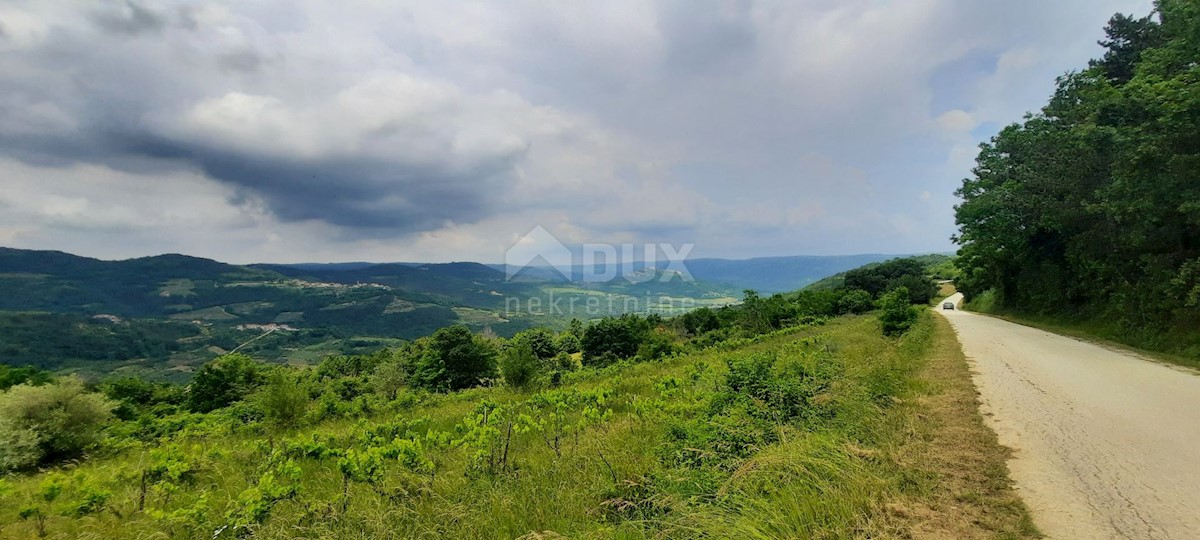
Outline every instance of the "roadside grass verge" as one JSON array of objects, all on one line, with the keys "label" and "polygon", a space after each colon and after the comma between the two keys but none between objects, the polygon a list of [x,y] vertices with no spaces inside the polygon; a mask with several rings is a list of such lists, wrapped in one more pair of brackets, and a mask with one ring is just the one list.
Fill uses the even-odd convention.
[{"label": "roadside grass verge", "polygon": [[1181,366],[1200,371],[1200,332],[1193,328],[1178,328],[1166,333],[1132,332],[1115,320],[1061,315],[1042,315],[1018,312],[998,307],[990,290],[965,303],[964,309],[996,317],[1015,323],[1040,329],[1142,356],[1156,361]]},{"label": "roadside grass verge", "polygon": [[388,411],[366,412],[360,420],[332,420],[287,432],[184,426],[161,444],[131,444],[77,464],[0,479],[0,538],[30,538],[42,528],[48,537],[69,538],[780,538],[1028,538],[1036,535],[1008,483],[1004,451],[980,420],[965,361],[946,322],[926,311],[907,335],[895,340],[882,336],[875,316],[851,316],[653,362],[572,373],[557,390],[517,392],[502,388],[480,388],[446,395],[408,394]]}]

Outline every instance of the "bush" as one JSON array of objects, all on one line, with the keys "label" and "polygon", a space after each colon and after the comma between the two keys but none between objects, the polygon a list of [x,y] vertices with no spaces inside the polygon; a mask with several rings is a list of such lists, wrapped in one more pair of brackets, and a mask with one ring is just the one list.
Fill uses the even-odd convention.
[{"label": "bush", "polygon": [[873,307],[872,297],[869,292],[861,289],[853,289],[845,292],[837,302],[837,308],[839,312],[843,314],[847,313],[860,314],[870,311]]},{"label": "bush", "polygon": [[883,334],[890,336],[897,336],[906,332],[915,322],[919,315],[918,308],[910,304],[910,291],[904,287],[898,287],[883,295],[878,303],[881,310],[880,319],[882,326]]},{"label": "bush", "polygon": [[507,348],[500,358],[500,370],[506,385],[515,388],[526,388],[534,381],[541,371],[542,362],[535,354],[528,344],[521,343]]},{"label": "bush", "polygon": [[610,364],[615,360],[631,358],[635,356],[650,331],[650,324],[643,318],[631,315],[624,315],[620,317],[610,317],[601,319],[588,326],[584,333],[582,341],[583,363],[589,366],[602,366]]},{"label": "bush", "polygon": [[427,342],[419,346],[414,345],[413,351],[422,354],[416,361],[414,370],[411,374],[413,382],[418,385],[437,390],[459,390],[479,385],[486,379],[494,376],[496,372],[496,352],[490,342],[484,338],[473,335],[465,325],[455,325],[438,330]]},{"label": "bush", "polygon": [[554,334],[548,329],[541,327],[536,327],[518,333],[509,341],[512,345],[518,347],[528,347],[536,358],[543,360],[551,359],[559,352],[560,348],[556,342]]},{"label": "bush", "polygon": [[268,378],[267,384],[263,386],[257,395],[258,405],[268,422],[279,428],[288,428],[295,427],[306,414],[310,401],[307,390],[298,382],[293,374],[287,372],[283,369],[275,369]]},{"label": "bush", "polygon": [[676,345],[673,337],[668,332],[656,330],[650,333],[646,340],[638,349],[637,358],[642,361],[651,361],[670,356],[680,352],[680,348]]},{"label": "bush", "polygon": [[110,419],[115,405],[99,394],[87,392],[79,377],[71,376],[43,386],[17,385],[0,395],[0,460],[8,468],[16,468],[43,462],[74,458],[91,448],[98,442],[101,427]]},{"label": "bush", "polygon": [[721,323],[716,313],[710,308],[706,307],[702,307],[688,312],[681,317],[684,329],[691,335],[698,335],[721,328]]},{"label": "bush", "polygon": [[209,412],[229,405],[244,398],[263,382],[262,365],[245,355],[235,353],[222,356],[206,364],[196,373],[189,388],[188,405],[194,412]]}]

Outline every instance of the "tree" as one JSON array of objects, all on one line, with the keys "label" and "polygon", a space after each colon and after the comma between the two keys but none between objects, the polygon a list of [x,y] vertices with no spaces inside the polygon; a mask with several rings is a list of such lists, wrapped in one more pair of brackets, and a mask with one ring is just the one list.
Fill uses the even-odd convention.
[{"label": "tree", "polygon": [[506,384],[511,387],[521,389],[528,387],[537,377],[542,369],[544,361],[538,358],[527,343],[518,343],[506,348],[500,356],[500,370]]},{"label": "tree", "polygon": [[[1145,344],[1180,342],[1165,335],[1193,335],[1200,308],[1188,298],[1198,277],[1194,270],[1200,259],[1200,140],[1200,95],[1195,66],[1200,57],[1200,9],[1193,0],[1159,0],[1153,16],[1139,19],[1119,14],[1108,23],[1105,56],[1083,71],[1062,76],[1049,103],[1038,113],[1005,128],[982,147],[974,169],[956,193],[964,200],[956,209],[961,276],[955,283],[969,298],[992,289],[1000,306],[1009,310],[1099,319]],[[1179,344],[1184,351],[1195,342]]]},{"label": "tree", "polygon": [[633,358],[650,331],[650,324],[644,319],[634,315],[623,315],[619,317],[606,317],[592,323],[585,329],[582,343],[583,361],[585,365],[605,365],[619,359]]},{"label": "tree", "polygon": [[720,322],[715,312],[710,307],[702,307],[685,313],[682,317],[682,323],[686,332],[691,335],[699,335],[720,328]]},{"label": "tree", "polygon": [[473,335],[465,325],[456,325],[440,329],[431,336],[415,365],[414,380],[426,388],[446,390],[457,390],[476,386],[496,374],[496,351],[490,343],[483,338]]},{"label": "tree", "polygon": [[[77,457],[95,445],[99,439],[100,430],[111,417],[114,404],[99,394],[86,391],[82,380],[73,375],[43,386],[17,385],[0,394],[0,440],[0,446],[7,448],[0,451],[0,460],[12,467]],[[36,440],[36,451],[30,445]]]},{"label": "tree", "polygon": [[528,347],[537,358],[543,360],[547,360],[552,358],[560,351],[555,342],[555,336],[549,329],[542,327],[535,327],[518,333],[512,337],[511,343],[517,346],[523,346]]},{"label": "tree", "polygon": [[286,429],[296,427],[307,411],[310,400],[307,389],[297,380],[296,376],[284,368],[276,368],[266,378],[266,384],[261,387],[256,396],[258,404],[268,422],[277,428]]},{"label": "tree", "polygon": [[1107,38],[1098,43],[1106,49],[1103,59],[1097,61],[1093,60],[1090,65],[1099,70],[1115,85],[1122,85],[1130,81],[1134,76],[1136,67],[1144,50],[1160,46],[1162,41],[1162,33],[1159,23],[1150,16],[1139,19],[1123,14],[1118,13],[1111,18],[1105,30]]},{"label": "tree", "polygon": [[196,373],[188,390],[188,407],[197,412],[209,412],[229,405],[244,398],[262,383],[264,379],[262,366],[251,358],[242,354],[235,353],[222,356],[206,364]]},{"label": "tree", "polygon": [[880,318],[883,334],[890,336],[898,336],[908,331],[919,315],[918,308],[909,302],[909,291],[902,286],[882,295],[878,303],[881,310]]},{"label": "tree", "polygon": [[837,309],[841,313],[847,313],[860,314],[871,310],[873,305],[870,293],[861,289],[852,289],[854,290],[845,291],[838,301]]},{"label": "tree", "polygon": [[936,286],[926,273],[925,264],[918,259],[910,257],[890,260],[882,263],[866,266],[846,272],[843,286],[848,289],[859,289],[867,291],[873,298],[877,298],[884,293],[899,287],[904,287],[909,290],[911,304],[926,304],[936,293]]},{"label": "tree", "polygon": [[397,360],[386,361],[378,365],[371,377],[371,383],[376,392],[380,393],[389,401],[395,400],[398,396],[399,392],[408,382],[409,375],[403,363]]}]

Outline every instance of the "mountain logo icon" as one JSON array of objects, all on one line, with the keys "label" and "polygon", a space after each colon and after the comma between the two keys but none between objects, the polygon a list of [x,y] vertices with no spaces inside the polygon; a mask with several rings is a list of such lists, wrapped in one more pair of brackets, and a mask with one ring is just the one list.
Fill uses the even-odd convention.
[{"label": "mountain logo icon", "polygon": [[531,267],[549,268],[560,275],[566,280],[570,281],[573,255],[570,249],[542,226],[538,225],[520,238],[505,252],[505,259],[506,279],[511,280],[524,270]]}]

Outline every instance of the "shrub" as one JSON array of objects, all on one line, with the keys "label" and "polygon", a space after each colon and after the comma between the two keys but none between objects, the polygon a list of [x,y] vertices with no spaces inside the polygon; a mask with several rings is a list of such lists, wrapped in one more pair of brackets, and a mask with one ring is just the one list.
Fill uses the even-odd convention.
[{"label": "shrub", "polygon": [[209,412],[229,405],[244,398],[263,382],[262,365],[245,355],[235,353],[222,356],[206,364],[196,373],[189,388],[188,403],[192,410],[198,412]]},{"label": "shrub", "polygon": [[541,327],[536,327],[517,333],[510,342],[510,345],[518,347],[528,347],[536,358],[543,360],[553,358],[559,351],[559,347],[552,332],[548,329]]},{"label": "shrub", "polygon": [[853,289],[845,292],[837,302],[837,308],[840,313],[848,313],[859,314],[867,312],[873,308],[872,298],[869,292],[861,289]]},{"label": "shrub", "polygon": [[306,414],[310,401],[307,390],[296,380],[295,376],[282,369],[277,369],[269,375],[267,384],[263,386],[257,395],[258,404],[268,422],[279,428],[288,428],[295,427]]},{"label": "shrub", "polygon": [[528,344],[520,343],[516,345],[508,347],[500,357],[500,370],[506,385],[515,388],[524,388],[529,386],[536,378],[541,370],[541,361],[535,354]]},{"label": "shrub", "polygon": [[496,351],[488,340],[473,335],[465,325],[455,325],[438,330],[428,341],[417,362],[413,374],[414,383],[433,389],[444,390],[460,390],[481,384],[483,380],[494,376],[496,371]]},{"label": "shrub", "polygon": [[919,314],[918,308],[910,304],[910,291],[904,287],[898,287],[883,295],[878,302],[881,311],[880,317],[883,333],[889,336],[897,336],[906,332],[915,322]]},{"label": "shrub", "polygon": [[650,361],[655,360],[673,355],[681,351],[670,334],[664,331],[657,330],[650,333],[646,340],[638,349],[637,358],[642,361]]},{"label": "shrub", "polygon": [[[71,376],[43,386],[17,385],[0,395],[0,435],[4,448],[0,453],[0,458],[14,468],[41,462],[77,457],[98,442],[100,429],[110,418],[115,405],[99,394],[87,392],[80,378]],[[36,451],[32,446],[36,440]]]},{"label": "shrub", "polygon": [[635,357],[650,331],[650,325],[644,318],[630,315],[624,315],[620,317],[610,317],[601,319],[588,326],[584,333],[582,341],[583,363],[589,366],[593,365],[602,366],[610,364],[615,360]]},{"label": "shrub", "polygon": [[706,307],[702,307],[688,312],[681,317],[684,329],[691,335],[699,335],[720,328],[721,324],[717,314],[710,308]]},{"label": "shrub", "polygon": [[399,392],[408,382],[408,374],[403,364],[399,361],[388,361],[378,365],[371,377],[370,382],[375,391],[380,394],[389,401],[395,400]]}]

